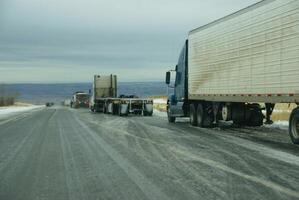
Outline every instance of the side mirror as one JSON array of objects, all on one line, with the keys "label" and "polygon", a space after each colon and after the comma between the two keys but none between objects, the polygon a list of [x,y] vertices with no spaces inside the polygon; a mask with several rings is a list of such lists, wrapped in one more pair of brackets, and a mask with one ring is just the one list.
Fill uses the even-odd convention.
[{"label": "side mirror", "polygon": [[165,81],[168,86],[170,84],[171,72],[166,72],[166,80]]}]

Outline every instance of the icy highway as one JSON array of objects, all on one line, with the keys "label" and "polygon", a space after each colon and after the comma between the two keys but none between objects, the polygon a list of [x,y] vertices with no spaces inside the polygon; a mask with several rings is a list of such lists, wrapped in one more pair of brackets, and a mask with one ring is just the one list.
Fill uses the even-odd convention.
[{"label": "icy highway", "polygon": [[209,129],[203,129],[192,127],[184,120],[175,124],[168,124],[167,119],[159,116],[147,117],[122,117],[91,113],[87,110],[75,110],[67,108],[53,107],[28,112],[0,121],[0,200],[7,200],[109,200],[158,200],[239,199],[288,200],[299,199],[299,147],[291,144],[287,131],[275,130],[268,128],[245,128],[239,129],[226,125],[221,128]]}]

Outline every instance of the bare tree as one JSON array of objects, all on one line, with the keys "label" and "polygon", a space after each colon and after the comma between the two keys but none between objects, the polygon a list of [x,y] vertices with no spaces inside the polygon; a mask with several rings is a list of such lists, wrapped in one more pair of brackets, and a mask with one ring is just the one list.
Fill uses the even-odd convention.
[{"label": "bare tree", "polygon": [[6,85],[4,84],[0,84],[0,106],[6,106],[13,105],[15,102],[17,95],[18,97],[17,93],[15,93],[11,91],[8,90]]}]

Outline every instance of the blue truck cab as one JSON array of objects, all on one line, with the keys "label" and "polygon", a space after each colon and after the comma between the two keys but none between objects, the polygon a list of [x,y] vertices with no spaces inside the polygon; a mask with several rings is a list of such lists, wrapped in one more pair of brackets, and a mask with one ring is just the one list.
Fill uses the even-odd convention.
[{"label": "blue truck cab", "polygon": [[[188,40],[186,40],[185,44],[180,54],[179,58],[178,63],[175,68],[175,70],[173,70],[166,72],[166,83],[168,87],[173,88],[172,93],[173,94],[169,94],[167,102],[167,110],[168,118],[169,122],[175,122],[176,118],[179,117],[188,117],[189,115],[188,91]],[[175,72],[175,79],[174,84],[172,87],[170,84],[171,76],[171,72]]]}]

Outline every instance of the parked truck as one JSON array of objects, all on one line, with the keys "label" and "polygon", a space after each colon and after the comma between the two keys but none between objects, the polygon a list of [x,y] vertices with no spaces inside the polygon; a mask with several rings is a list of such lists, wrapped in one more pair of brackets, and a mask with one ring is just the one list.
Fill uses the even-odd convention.
[{"label": "parked truck", "polygon": [[133,95],[123,95],[117,96],[117,76],[115,75],[101,76],[103,75],[96,75],[94,76],[92,93],[90,101],[90,108],[92,112],[99,112],[117,115],[122,116],[126,116],[129,114],[135,114],[139,115],[143,114],[145,116],[152,116],[153,112],[153,100],[149,99],[143,99]]},{"label": "parked truck", "polygon": [[70,106],[73,108],[89,108],[89,94],[85,92],[79,91],[74,93],[72,99],[70,103]]},{"label": "parked truck", "polygon": [[[180,54],[175,70],[167,71],[166,76],[167,85],[174,88],[173,94],[169,95],[167,105],[168,122],[174,123],[177,117],[190,117],[190,123],[195,126],[204,127],[214,127],[220,120],[232,121],[236,124],[250,126],[260,126],[264,123],[272,123],[271,116],[276,103],[292,103],[299,104],[299,1],[289,0],[264,0],[237,12],[191,31]],[[299,107],[292,111],[289,122],[289,133],[293,143],[299,144]],[[171,76],[175,74],[174,86]],[[264,109],[266,116],[262,113]]]}]

